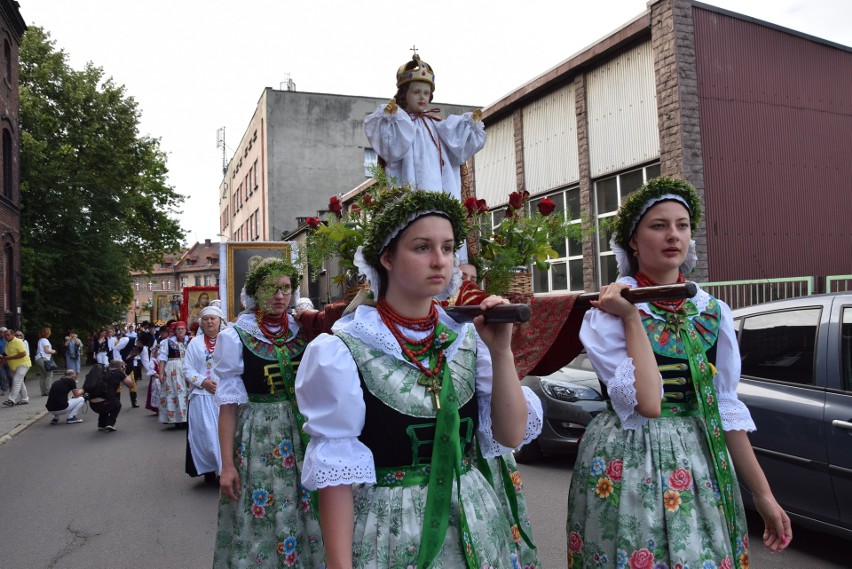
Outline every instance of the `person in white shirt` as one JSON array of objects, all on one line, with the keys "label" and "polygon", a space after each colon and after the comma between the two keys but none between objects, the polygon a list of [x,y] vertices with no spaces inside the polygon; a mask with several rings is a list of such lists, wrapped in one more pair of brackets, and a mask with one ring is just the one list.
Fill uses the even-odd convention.
[{"label": "person in white shirt", "polygon": [[[56,366],[52,361],[52,357],[56,352],[52,347],[49,340],[52,330],[48,327],[42,327],[39,331],[39,337],[35,359],[36,372],[39,378],[40,391],[42,396],[48,396],[52,381],[53,370]],[[52,364],[53,368],[47,369]]]}]

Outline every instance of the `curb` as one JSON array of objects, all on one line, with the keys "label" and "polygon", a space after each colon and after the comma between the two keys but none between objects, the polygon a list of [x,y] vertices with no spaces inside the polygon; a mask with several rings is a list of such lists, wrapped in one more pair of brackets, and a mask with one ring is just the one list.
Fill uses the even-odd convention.
[{"label": "curb", "polygon": [[32,416],[21,424],[17,426],[0,438],[0,446],[4,445],[14,437],[25,430],[30,426],[48,414],[48,410],[41,410],[36,415]]}]

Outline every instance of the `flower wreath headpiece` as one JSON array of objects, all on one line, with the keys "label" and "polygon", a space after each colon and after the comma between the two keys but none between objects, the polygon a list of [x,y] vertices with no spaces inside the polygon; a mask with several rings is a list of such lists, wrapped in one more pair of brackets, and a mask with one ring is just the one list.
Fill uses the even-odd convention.
[{"label": "flower wreath headpiece", "polygon": [[[610,241],[610,245],[616,257],[619,274],[623,276],[632,276],[638,268],[630,246],[630,241],[638,224],[647,211],[656,204],[662,201],[672,200],[683,204],[689,212],[691,231],[694,232],[702,216],[700,199],[694,187],[686,181],[667,177],[659,177],[650,180],[628,197],[619,209]],[[681,273],[688,274],[693,270],[697,261],[695,241],[691,240],[687,256],[681,267]]]},{"label": "flower wreath headpiece", "polygon": [[[454,251],[458,250],[466,239],[468,224],[466,211],[461,202],[446,193],[416,190],[398,194],[381,208],[379,212],[370,220],[363,246],[358,247],[354,260],[360,274],[366,277],[370,282],[371,291],[376,299],[380,288],[380,277],[376,268],[380,265],[381,254],[396,237],[414,221],[427,214],[436,214],[447,218],[452,225],[454,237]],[[456,292],[461,281],[461,277],[456,256],[455,266],[449,284],[439,296],[441,299],[449,297]]]},{"label": "flower wreath headpiece", "polygon": [[256,297],[258,289],[263,280],[269,276],[274,274],[289,277],[293,293],[291,299],[291,303],[298,300],[297,293],[300,282],[300,270],[283,258],[273,257],[271,258],[266,258],[249,271],[245,284],[241,292],[241,300],[247,311],[252,311],[257,306]]}]

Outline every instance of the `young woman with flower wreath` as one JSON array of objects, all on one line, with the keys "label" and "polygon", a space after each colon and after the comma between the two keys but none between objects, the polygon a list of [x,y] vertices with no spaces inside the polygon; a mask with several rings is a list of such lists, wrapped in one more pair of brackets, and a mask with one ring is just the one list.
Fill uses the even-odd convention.
[{"label": "young woman with flower wreath", "polygon": [[[515,542],[494,490],[476,466],[479,457],[493,457],[533,439],[541,429],[541,409],[537,397],[521,390],[510,346],[511,324],[484,324],[481,316],[471,324],[460,324],[449,318],[434,299],[453,295],[461,280],[455,253],[466,235],[466,214],[459,201],[441,192],[411,191],[385,206],[372,220],[364,245],[359,248],[355,262],[369,281],[377,303],[361,305],[335,323],[332,335],[321,334],[308,346],[296,379],[296,394],[310,438],[302,479],[307,488],[318,489],[320,516],[329,569],[410,567],[475,568],[513,568],[517,561],[509,545]],[[507,301],[491,295],[479,305],[486,309]]]},{"label": "young woman with flower wreath", "polygon": [[729,306],[702,291],[689,300],[632,304],[620,295],[625,288],[682,283],[697,261],[692,233],[702,216],[698,194],[687,182],[669,178],[655,178],[630,195],[619,210],[611,243],[621,276],[616,283],[602,287],[599,299],[586,315],[579,335],[603,385],[609,408],[589,423],[579,449],[570,489],[567,526],[569,567],[748,568],[748,534],[737,477],[745,482],[764,521],[763,544],[773,552],[785,549],[792,538],[789,518],[775,500],[746,435],[756,428],[747,409],[736,397],[741,361]]},{"label": "young woman with flower wreath", "polygon": [[293,393],[295,375],[308,340],[294,319],[286,312],[298,282],[298,271],[284,259],[266,259],[250,269],[241,297],[246,310],[239,315],[236,323],[219,334],[213,354],[214,372],[219,380],[214,397],[219,408],[219,441],[221,449],[220,499],[213,568],[242,568],[247,567],[313,569],[324,567],[320,529],[311,495],[300,483],[303,457],[308,438],[301,429],[303,421]]}]

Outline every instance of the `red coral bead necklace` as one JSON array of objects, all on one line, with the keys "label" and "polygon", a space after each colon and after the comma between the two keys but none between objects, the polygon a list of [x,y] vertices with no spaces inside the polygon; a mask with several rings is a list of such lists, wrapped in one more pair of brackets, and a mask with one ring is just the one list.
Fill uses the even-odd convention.
[{"label": "red coral bead necklace", "polygon": [[[289,334],[289,321],[286,312],[278,316],[263,313],[260,309],[255,309],[256,320],[259,328],[264,335],[270,342],[279,347],[283,346],[286,342]],[[277,331],[272,330],[277,327]]]},{"label": "red coral bead necklace", "polygon": [[[434,368],[430,369],[423,365],[419,358],[428,352],[433,346],[438,319],[437,305],[433,302],[428,316],[421,318],[414,318],[402,316],[391,307],[385,300],[381,299],[377,304],[379,314],[383,322],[391,332],[399,344],[403,352],[410,361],[416,365],[426,377],[437,377],[442,367],[444,358],[443,349],[438,350],[437,361]],[[417,331],[432,331],[422,339],[411,339],[404,335],[400,328],[405,328]],[[408,346],[419,346],[416,350]]]}]

